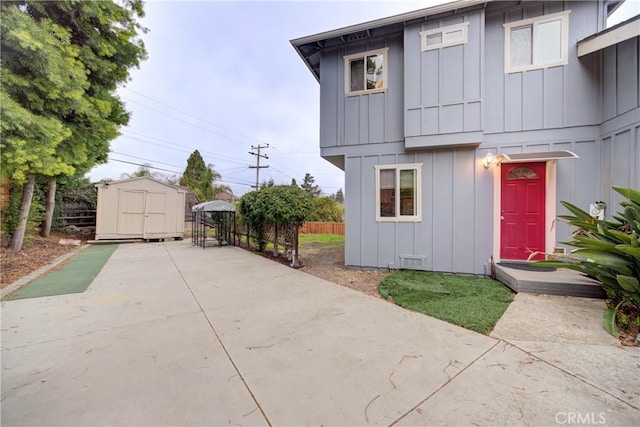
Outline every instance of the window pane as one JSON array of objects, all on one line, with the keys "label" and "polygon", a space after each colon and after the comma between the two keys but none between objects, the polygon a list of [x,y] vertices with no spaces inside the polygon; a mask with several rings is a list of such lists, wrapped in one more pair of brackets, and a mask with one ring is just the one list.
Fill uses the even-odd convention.
[{"label": "window pane", "polygon": [[416,170],[400,170],[400,215],[414,216],[416,214],[415,197],[416,184],[415,180]]},{"label": "window pane", "polygon": [[446,43],[450,43],[459,41],[463,40],[463,31],[461,30],[458,30],[454,31],[448,32],[444,34],[444,42]]},{"label": "window pane", "polygon": [[364,59],[358,59],[350,61],[350,92],[364,90]]},{"label": "window pane", "polygon": [[561,38],[562,20],[556,20],[554,21],[542,23],[537,25],[534,37],[534,64],[538,65],[556,62],[560,61],[562,59]]},{"label": "window pane", "polygon": [[524,26],[511,29],[510,36],[510,67],[517,67],[531,65],[531,33],[532,29],[531,26]]},{"label": "window pane", "polygon": [[435,33],[437,34],[428,35],[426,38],[426,45],[429,46],[437,45],[442,44],[442,33]]},{"label": "window pane", "polygon": [[390,169],[379,170],[380,176],[380,217],[396,217],[395,208],[395,170]]},{"label": "window pane", "polygon": [[379,89],[383,88],[384,81],[383,79],[384,75],[383,64],[383,54],[376,54],[378,55],[367,56],[367,89]]}]

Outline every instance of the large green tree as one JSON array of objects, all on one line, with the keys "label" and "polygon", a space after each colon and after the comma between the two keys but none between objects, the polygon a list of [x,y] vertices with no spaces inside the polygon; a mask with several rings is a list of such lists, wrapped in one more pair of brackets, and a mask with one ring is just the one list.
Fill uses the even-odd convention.
[{"label": "large green tree", "polygon": [[340,188],[335,195],[334,199],[337,203],[342,204],[344,203],[344,194],[342,188]]},{"label": "large green tree", "polygon": [[305,191],[314,197],[319,197],[321,190],[318,185],[315,184],[315,179],[310,173],[306,173],[303,179],[303,183],[299,186]]},{"label": "large green tree", "polygon": [[26,219],[36,176],[48,177],[47,219],[41,233],[47,235],[50,228],[57,177],[83,174],[96,164],[106,161],[110,142],[117,136],[119,127],[128,123],[129,117],[122,102],[115,93],[118,85],[127,81],[131,67],[137,67],[146,56],[146,50],[138,35],[145,30],[136,20],[144,15],[142,0],[102,1],[31,1],[24,0],[2,2],[2,47],[0,51],[2,64],[2,147],[3,176],[24,184],[20,212],[21,221],[11,237],[10,249],[20,249],[24,236]]},{"label": "large green tree", "polygon": [[201,201],[213,200],[223,191],[232,191],[229,187],[225,185],[215,184],[215,181],[221,178],[221,174],[214,170],[212,165],[207,165],[197,149],[187,158],[187,165],[179,182],[183,186],[187,187]]}]

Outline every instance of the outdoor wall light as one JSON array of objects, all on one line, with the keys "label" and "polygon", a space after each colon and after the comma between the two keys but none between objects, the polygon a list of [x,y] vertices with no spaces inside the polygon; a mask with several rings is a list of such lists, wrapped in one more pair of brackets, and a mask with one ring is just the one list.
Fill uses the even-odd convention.
[{"label": "outdoor wall light", "polygon": [[494,155],[494,154],[490,152],[488,153],[487,153],[482,162],[483,168],[487,169],[492,165],[494,165],[499,166],[503,161],[508,160],[508,156],[506,156],[502,154]]},{"label": "outdoor wall light", "polygon": [[488,153],[487,153],[484,159],[482,164],[485,169],[488,169],[490,166],[494,161],[494,155],[490,152]]}]

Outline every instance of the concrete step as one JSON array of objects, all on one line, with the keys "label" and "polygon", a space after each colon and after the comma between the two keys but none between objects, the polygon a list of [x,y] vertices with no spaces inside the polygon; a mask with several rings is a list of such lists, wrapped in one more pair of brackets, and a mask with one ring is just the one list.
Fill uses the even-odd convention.
[{"label": "concrete step", "polygon": [[600,283],[594,280],[588,278],[575,271],[561,268],[554,271],[545,272],[535,271],[528,271],[505,267],[497,264],[495,265],[496,279],[518,293],[531,293],[570,296],[606,299],[606,295]]}]

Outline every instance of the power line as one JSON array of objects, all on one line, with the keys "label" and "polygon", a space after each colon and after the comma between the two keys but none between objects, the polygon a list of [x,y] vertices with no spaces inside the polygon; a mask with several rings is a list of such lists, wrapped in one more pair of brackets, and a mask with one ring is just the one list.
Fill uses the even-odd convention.
[{"label": "power line", "polygon": [[151,169],[159,170],[172,173],[181,174],[183,173],[179,172],[162,168],[157,167],[147,164],[142,164],[123,160],[119,159],[116,159],[109,157],[108,161],[113,161],[128,164],[134,165]]},{"label": "power line", "polygon": [[248,140],[261,143],[265,142],[256,138],[248,136],[226,128],[202,118],[196,116],[192,114],[188,113],[161,101],[156,100],[150,97],[132,89],[125,87],[124,89],[136,94],[151,101],[164,106],[175,111],[192,118],[225,131],[229,133],[234,134]]},{"label": "power line", "polygon": [[[160,143],[146,140],[124,134],[123,133],[122,137],[130,139],[147,144],[156,146],[177,151],[188,152],[192,152],[191,148],[180,146],[178,144],[166,142],[164,143]],[[200,152],[208,157],[228,162],[241,164],[245,164],[247,163],[235,160],[218,156],[205,151]],[[169,146],[171,145],[175,145],[175,147]]]},{"label": "power line", "polygon": [[181,166],[163,162],[162,161],[154,160],[146,158],[136,156],[118,152],[112,150],[111,153],[137,159],[146,161],[150,161],[152,162],[180,168]]},{"label": "power line", "polygon": [[[246,163],[239,160],[230,157],[224,156],[196,148],[190,147],[170,141],[156,137],[129,130],[127,129],[124,133],[130,133],[144,138],[151,139],[158,141],[162,143],[174,146],[180,148],[184,151],[188,152],[191,150],[198,150],[201,154],[205,154],[210,157],[216,158],[220,160],[228,161],[242,164]],[[135,139],[139,141],[139,139]],[[133,138],[134,137],[128,137]]]},{"label": "power line", "polygon": [[[239,137],[232,136],[210,128],[202,126],[197,123],[181,118],[132,99],[125,97],[123,98],[127,101],[136,104],[142,107],[175,120],[192,126],[210,133],[229,139],[245,143],[248,142],[245,140],[254,141],[258,139],[245,136],[229,130],[225,130],[225,132],[233,134],[240,135],[242,139],[237,138]],[[206,122],[209,126],[213,126],[220,127],[216,125],[208,122]],[[201,118],[196,120],[202,120]]]},{"label": "power line", "polygon": [[157,109],[144,104],[139,102],[125,97],[125,101],[126,100],[133,103],[145,108],[173,119],[190,125],[205,131],[225,138],[232,139],[237,141],[246,143],[246,141],[227,135],[222,134],[213,130],[209,128],[204,127],[190,121],[185,120]]},{"label": "power line", "polygon": [[[109,161],[113,161],[128,164],[134,165],[146,168],[151,169],[159,170],[176,174],[182,175],[182,172],[175,171],[157,167],[148,164],[144,164],[127,161],[119,159],[115,159],[109,156]],[[228,183],[242,185],[252,187],[252,184],[244,182],[231,181],[220,179],[216,179],[215,182]]]}]

